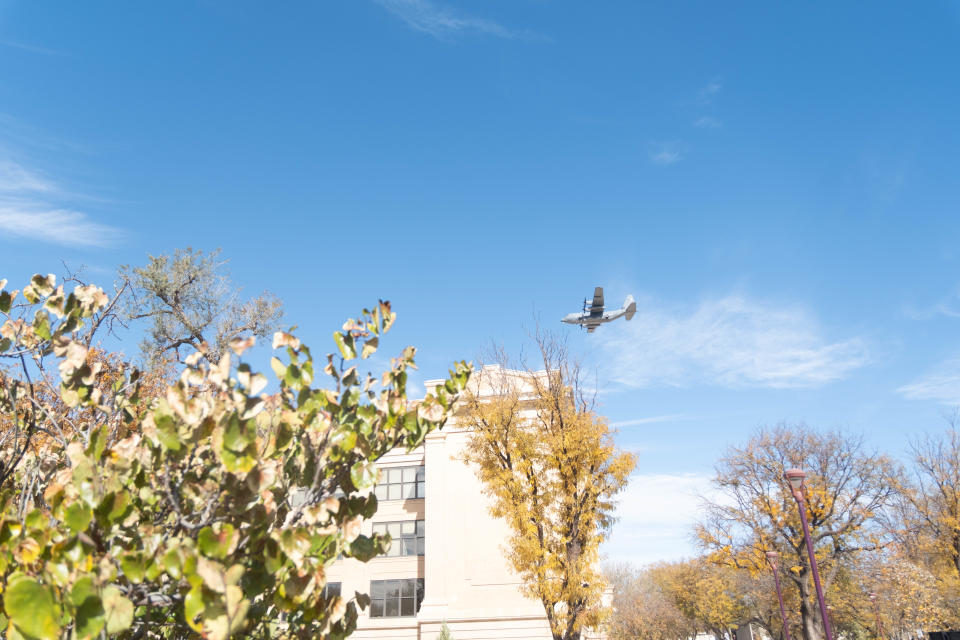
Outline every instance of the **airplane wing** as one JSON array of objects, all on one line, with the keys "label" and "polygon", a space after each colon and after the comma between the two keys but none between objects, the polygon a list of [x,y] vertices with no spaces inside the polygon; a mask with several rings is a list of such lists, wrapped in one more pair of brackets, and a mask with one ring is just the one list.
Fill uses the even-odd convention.
[{"label": "airplane wing", "polygon": [[591,318],[602,315],[604,307],[604,302],[603,287],[596,287],[592,303],[589,310]]}]

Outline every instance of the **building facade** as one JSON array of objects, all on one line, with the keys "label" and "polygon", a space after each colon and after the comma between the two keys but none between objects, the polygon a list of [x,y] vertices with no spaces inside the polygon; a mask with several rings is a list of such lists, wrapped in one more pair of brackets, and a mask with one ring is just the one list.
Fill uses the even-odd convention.
[{"label": "building facade", "polygon": [[[422,447],[409,453],[398,449],[380,460],[379,509],[364,533],[374,530],[389,532],[393,540],[389,554],[364,563],[351,559],[339,560],[328,572],[328,585],[349,598],[355,591],[371,594],[371,607],[361,613],[354,639],[435,640],[445,622],[456,640],[549,640],[552,636],[541,604],[520,594],[520,580],[508,566],[503,550],[507,537],[507,525],[488,514],[488,501],[473,470],[459,458],[470,434],[452,418],[443,430],[430,434]],[[429,389],[441,381],[427,382]]]}]

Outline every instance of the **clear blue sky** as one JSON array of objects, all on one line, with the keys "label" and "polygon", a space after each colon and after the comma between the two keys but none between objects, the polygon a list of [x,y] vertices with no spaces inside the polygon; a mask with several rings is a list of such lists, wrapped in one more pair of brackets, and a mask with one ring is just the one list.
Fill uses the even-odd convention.
[{"label": "clear blue sky", "polygon": [[960,402],[960,187],[956,161],[960,138],[960,2],[565,2],[541,0],[352,0],[274,3],[239,0],[89,3],[0,0],[0,274],[16,282],[30,273],[86,264],[90,278],[108,282],[115,266],[179,247],[224,248],[236,280],[252,292],[270,288],[286,301],[289,322],[319,348],[343,318],[380,297],[392,299],[401,317],[391,346],[419,345],[422,379],[441,376],[452,359],[471,358],[492,338],[517,350],[535,316],[551,327],[600,284],[614,305],[630,292],[640,301],[637,317],[586,335],[564,326],[574,346],[599,373],[604,411],[621,428],[620,443],[639,452],[640,466],[608,553],[641,560],[690,553],[684,528],[718,453],[762,424],[793,421],[865,432],[873,444],[900,456],[910,433],[940,429],[943,408]]}]

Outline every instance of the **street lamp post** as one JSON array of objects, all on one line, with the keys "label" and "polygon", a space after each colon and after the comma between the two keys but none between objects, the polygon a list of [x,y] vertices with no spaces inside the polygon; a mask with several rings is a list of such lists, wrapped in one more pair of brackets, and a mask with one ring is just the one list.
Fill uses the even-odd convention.
[{"label": "street lamp post", "polygon": [[784,640],[791,640],[782,594],[779,577],[778,563],[779,553],[775,551],[769,551],[765,554],[773,572],[780,611],[784,634]]},{"label": "street lamp post", "polygon": [[872,602],[876,619],[877,627],[878,638],[883,639],[884,637],[884,631],[882,625],[879,609],[878,602],[877,603],[878,597],[876,593],[870,593],[869,598]]},{"label": "street lamp post", "polygon": [[813,544],[810,536],[803,496],[803,482],[806,474],[800,469],[788,469],[784,475],[791,488],[793,496],[797,502],[810,563],[826,638],[826,640],[833,640],[833,634],[826,608],[826,604],[821,585]]}]

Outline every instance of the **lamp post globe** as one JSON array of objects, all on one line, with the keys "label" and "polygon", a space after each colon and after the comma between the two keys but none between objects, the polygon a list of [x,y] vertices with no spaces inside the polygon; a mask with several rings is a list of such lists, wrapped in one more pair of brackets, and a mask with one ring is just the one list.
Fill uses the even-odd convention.
[{"label": "lamp post globe", "polygon": [[799,491],[802,487],[805,476],[805,472],[801,469],[797,468],[793,468],[785,471],[784,475],[790,486],[794,492]]},{"label": "lamp post globe", "polygon": [[779,553],[775,551],[766,551],[765,555],[768,561],[775,570],[778,566]]}]

